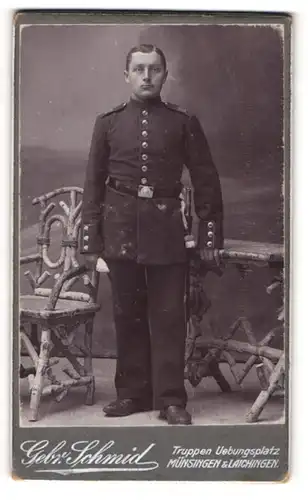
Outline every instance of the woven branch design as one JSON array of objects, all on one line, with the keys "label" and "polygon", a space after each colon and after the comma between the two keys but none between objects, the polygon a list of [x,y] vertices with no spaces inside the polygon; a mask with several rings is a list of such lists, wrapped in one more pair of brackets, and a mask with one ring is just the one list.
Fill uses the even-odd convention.
[{"label": "woven branch design", "polygon": [[[33,291],[39,295],[44,296],[49,296],[51,288],[42,288],[42,286],[54,273],[54,277],[57,281],[62,274],[71,269],[78,268],[79,266],[77,255],[78,249],[79,234],[81,223],[81,215],[82,202],[81,198],[83,190],[77,187],[58,188],[57,189],[34,199],[32,203],[40,206],[39,225],[39,230],[37,238],[37,242],[38,250],[37,254],[21,259],[21,263],[25,263],[36,262],[36,267],[34,275],[29,269],[24,273],[28,280]],[[67,293],[71,294],[70,298],[88,301],[90,297],[93,297],[97,288],[97,278],[95,272],[90,276],[85,273],[82,277],[83,283],[88,292],[85,295],[80,292],[73,292],[73,288],[77,281],[80,280],[80,276],[76,276],[69,279],[63,283],[62,292],[64,298]],[[59,253],[57,258],[53,260],[50,253],[52,230],[55,225],[59,229],[61,236],[59,243]],[[65,195],[69,199],[69,203],[63,199],[59,199],[57,203],[54,199]],[[60,209],[60,213],[54,213],[56,207]]]},{"label": "woven branch design", "polygon": [[[274,338],[284,335],[284,306],[279,307],[277,314],[278,325],[265,335],[261,341],[257,342],[251,325],[246,317],[239,317],[234,323],[225,337],[215,336],[215,328],[211,328],[214,334],[212,338],[208,338],[203,335],[201,324],[204,313],[209,307],[209,300],[203,292],[200,272],[190,280],[194,292],[190,294],[191,300],[190,319],[186,342],[186,362],[185,375],[193,387],[197,386],[205,376],[213,376],[223,392],[231,390],[219,367],[219,361],[224,360],[228,364],[236,385],[241,388],[243,381],[254,365],[255,367],[261,390],[260,394],[252,407],[246,415],[246,422],[252,422],[256,421],[271,395],[278,390],[284,390],[285,376],[285,363],[283,350],[269,347]],[[282,267],[279,275],[275,276],[271,284],[265,289],[269,295],[277,288],[283,289],[283,271]],[[246,355],[246,361],[240,368],[233,356],[234,352]],[[263,263],[262,259],[249,262],[246,266],[242,275],[244,277],[252,264]],[[235,340],[235,335],[241,330],[246,336],[247,342]],[[240,264],[236,259],[233,263],[236,267]],[[251,260],[251,253],[247,256]]]}]

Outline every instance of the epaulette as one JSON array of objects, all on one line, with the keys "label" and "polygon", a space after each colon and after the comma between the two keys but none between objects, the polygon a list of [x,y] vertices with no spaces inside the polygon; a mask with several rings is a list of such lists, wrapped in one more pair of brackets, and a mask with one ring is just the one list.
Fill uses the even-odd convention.
[{"label": "epaulette", "polygon": [[189,116],[189,114],[187,110],[183,109],[176,105],[168,102],[164,102],[165,105],[170,109],[184,114]]},{"label": "epaulette", "polygon": [[102,113],[101,116],[103,117],[111,114],[114,113],[121,111],[126,107],[127,103],[125,102],[119,105],[107,112]]}]

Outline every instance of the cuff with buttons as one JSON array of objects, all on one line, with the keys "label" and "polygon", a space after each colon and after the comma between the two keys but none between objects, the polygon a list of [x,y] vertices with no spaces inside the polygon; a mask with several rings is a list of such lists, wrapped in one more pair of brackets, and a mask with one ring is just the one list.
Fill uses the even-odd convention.
[{"label": "cuff with buttons", "polygon": [[203,219],[199,219],[198,230],[198,242],[197,247],[200,249],[215,249],[223,247],[223,240],[221,228],[221,224],[213,219],[209,219],[205,220]]},{"label": "cuff with buttons", "polygon": [[97,229],[97,223],[86,223],[82,225],[81,230],[80,249],[80,253],[95,253],[99,254],[102,250],[102,242],[100,234],[98,234]]},{"label": "cuff with buttons", "polygon": [[88,251],[89,249],[89,233],[88,235],[89,229],[89,225],[84,225],[83,228],[82,245],[82,250],[84,251]]},{"label": "cuff with buttons", "polygon": [[208,222],[207,223],[207,233],[205,236],[205,243],[207,248],[215,248],[215,223],[214,221],[210,221]]}]

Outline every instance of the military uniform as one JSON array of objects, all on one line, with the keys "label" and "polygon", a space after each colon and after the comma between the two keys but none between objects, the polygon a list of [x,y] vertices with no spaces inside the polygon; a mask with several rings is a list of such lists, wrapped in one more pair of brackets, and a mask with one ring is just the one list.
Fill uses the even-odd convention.
[{"label": "military uniform", "polygon": [[184,369],[185,319],[183,306],[187,255],[184,239],[184,229],[179,196],[182,188],[181,179],[184,164],[188,168],[194,189],[194,201],[196,214],[199,218],[199,245],[211,248],[221,248],[223,243],[222,219],[223,213],[220,182],[207,141],[197,118],[171,104],[163,102],[159,97],[143,102],[133,100],[97,117],[93,134],[84,188],[81,235],[81,252],[99,254],[106,260],[110,268],[117,339],[117,367],[115,383],[119,397],[151,399],[153,386],[157,402],[162,408],[172,404],[185,406]]}]

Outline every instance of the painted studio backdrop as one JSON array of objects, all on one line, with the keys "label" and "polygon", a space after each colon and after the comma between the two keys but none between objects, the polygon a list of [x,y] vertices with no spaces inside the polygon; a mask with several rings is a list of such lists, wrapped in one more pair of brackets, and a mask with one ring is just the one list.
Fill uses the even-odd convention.
[{"label": "painted studio backdrop", "polygon": [[[22,256],[35,252],[38,210],[31,202],[34,197],[61,186],[83,186],[86,164],[94,121],[98,114],[109,110],[129,98],[129,89],[124,81],[125,56],[129,49],[140,42],[157,44],[165,53],[168,61],[169,77],[163,92],[163,98],[198,115],[205,131],[221,178],[225,211],[225,238],[280,243],[283,239],[283,202],[281,193],[283,177],[283,78],[282,39],[280,30],[269,26],[147,26],[143,25],[77,26],[29,26],[22,30],[20,104],[21,230],[20,243]],[[249,316],[257,338],[262,338],[275,322],[279,297],[269,300],[264,289],[271,279],[266,268],[242,278],[236,269],[226,271],[222,278],[213,275],[206,278],[208,296],[212,302],[211,315],[219,335],[223,335],[237,315]],[[99,295],[101,310],[97,315],[94,334],[94,357],[116,352],[109,282],[105,275],[101,275]],[[21,293],[29,291],[29,283],[21,275]]]}]

